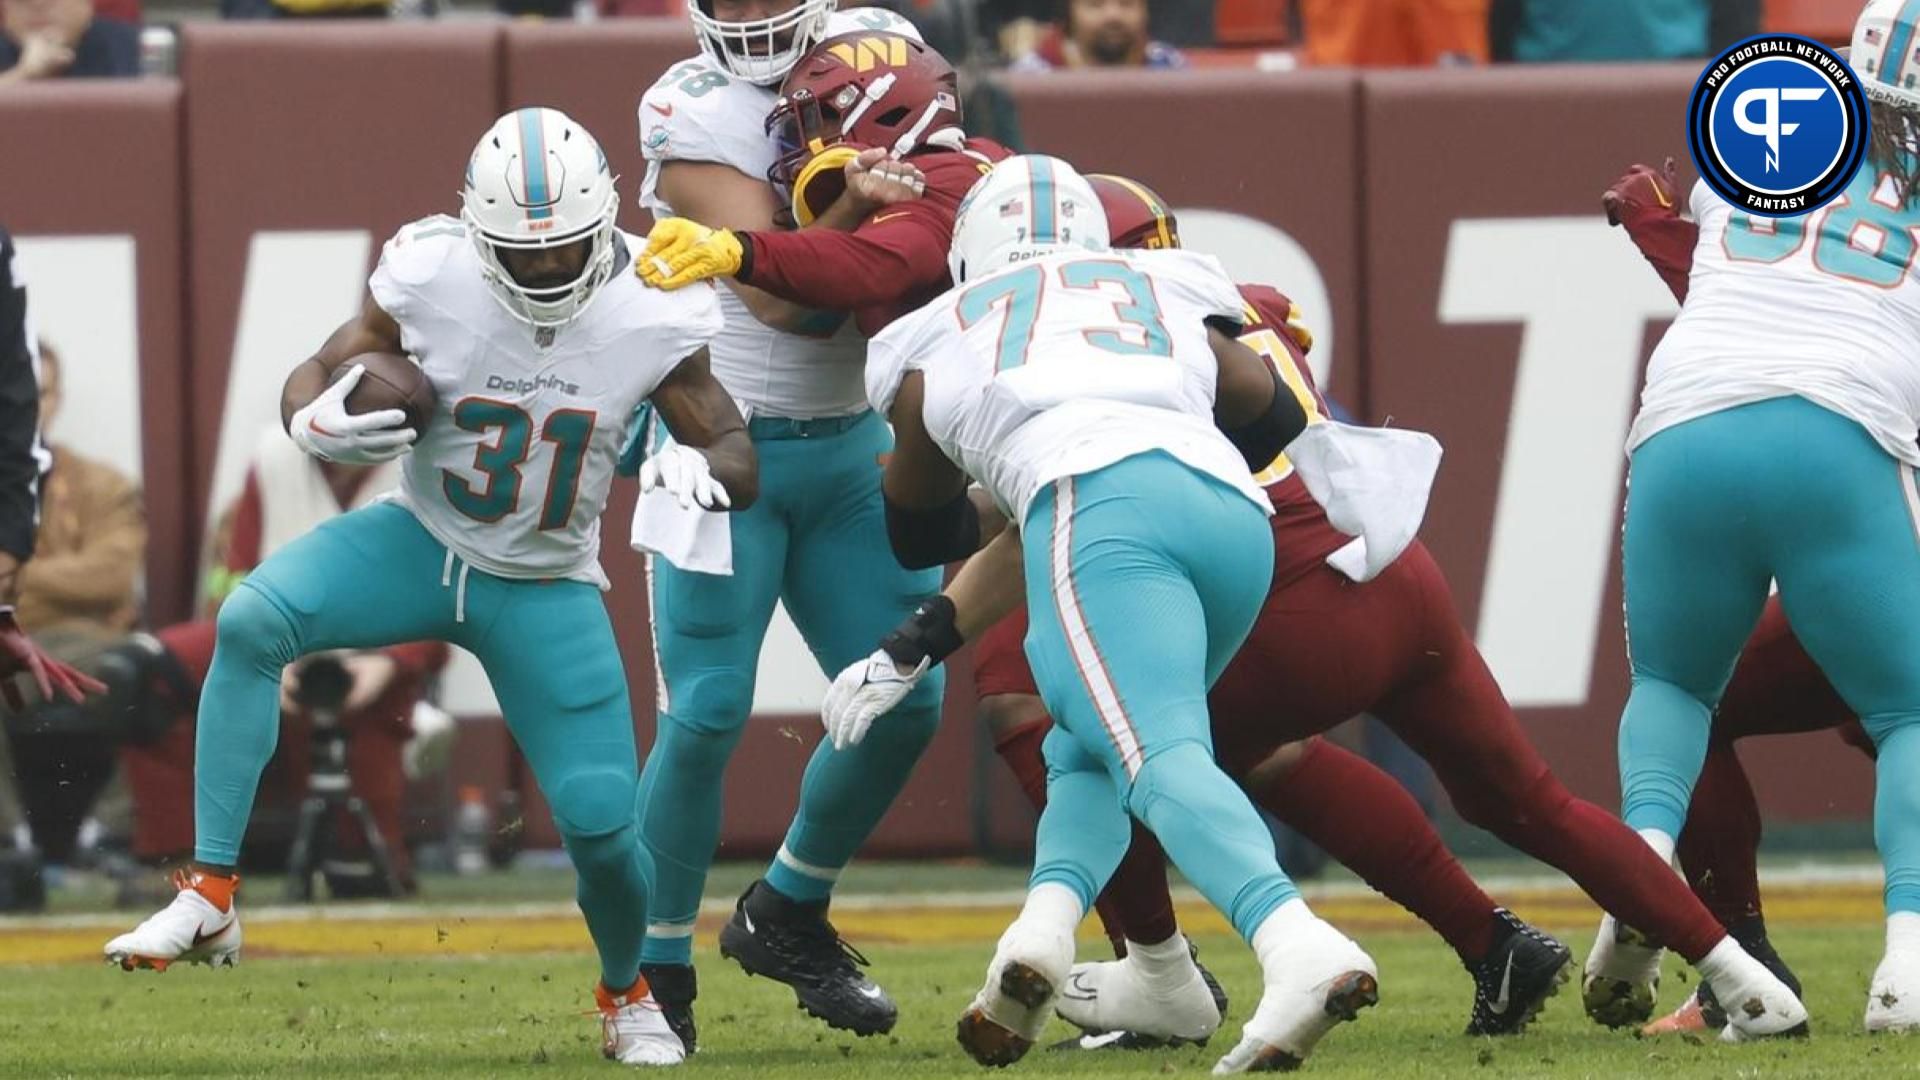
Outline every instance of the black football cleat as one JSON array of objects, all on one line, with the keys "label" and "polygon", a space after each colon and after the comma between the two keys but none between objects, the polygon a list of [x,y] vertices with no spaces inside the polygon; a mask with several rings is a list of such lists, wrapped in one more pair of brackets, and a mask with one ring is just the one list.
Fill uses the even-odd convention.
[{"label": "black football cleat", "polygon": [[1484,958],[1468,968],[1475,981],[1474,1003],[1466,1034],[1492,1036],[1520,1033],[1571,975],[1571,951],[1563,943],[1525,923],[1502,907],[1494,911],[1496,926],[1494,943]]},{"label": "black football cleat", "polygon": [[697,981],[695,969],[689,965],[659,964],[642,964],[640,974],[647,980],[655,1002],[661,1006],[663,1017],[672,1031],[680,1038],[688,1055],[695,1053],[697,1036],[693,1005],[697,995]]},{"label": "black football cleat", "polygon": [[720,934],[720,954],[737,962],[749,974],[767,977],[793,988],[799,1008],[834,1028],[865,1036],[888,1033],[897,1021],[897,1007],[885,991],[859,971],[870,962],[840,938],[826,916],[828,901],[798,902],[785,897],[762,880],[757,880],[741,895],[733,915]]}]

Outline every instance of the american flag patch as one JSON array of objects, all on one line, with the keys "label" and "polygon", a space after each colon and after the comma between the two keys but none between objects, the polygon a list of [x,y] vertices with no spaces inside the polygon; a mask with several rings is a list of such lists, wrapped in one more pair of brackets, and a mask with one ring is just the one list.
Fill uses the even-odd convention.
[{"label": "american flag patch", "polygon": [[1026,211],[1023,200],[1015,197],[1000,204],[998,211],[1000,217],[1005,218],[1023,216]]},{"label": "american flag patch", "polygon": [[1876,28],[1867,28],[1864,33],[1864,39],[1867,44],[1879,44],[1883,38],[1881,34]]}]

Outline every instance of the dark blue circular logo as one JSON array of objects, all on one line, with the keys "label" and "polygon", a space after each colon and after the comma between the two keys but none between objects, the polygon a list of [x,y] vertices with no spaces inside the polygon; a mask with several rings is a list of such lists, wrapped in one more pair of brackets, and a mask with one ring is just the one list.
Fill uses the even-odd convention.
[{"label": "dark blue circular logo", "polygon": [[1729,48],[1707,65],[1695,87],[1689,106],[1688,127],[1690,150],[1700,177],[1726,201],[1752,214],[1773,217],[1803,215],[1841,194],[1859,167],[1868,144],[1870,123],[1866,98],[1852,70],[1832,49],[1810,39],[1786,33],[1752,37]]}]

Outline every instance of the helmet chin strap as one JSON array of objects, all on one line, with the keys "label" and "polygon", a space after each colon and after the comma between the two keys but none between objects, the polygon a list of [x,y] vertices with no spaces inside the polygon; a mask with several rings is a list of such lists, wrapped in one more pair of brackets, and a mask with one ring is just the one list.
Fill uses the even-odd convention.
[{"label": "helmet chin strap", "polygon": [[895,142],[891,150],[892,157],[898,158],[903,157],[919,145],[936,117],[943,108],[951,108],[953,103],[949,97],[942,92],[937,94],[918,118]]}]

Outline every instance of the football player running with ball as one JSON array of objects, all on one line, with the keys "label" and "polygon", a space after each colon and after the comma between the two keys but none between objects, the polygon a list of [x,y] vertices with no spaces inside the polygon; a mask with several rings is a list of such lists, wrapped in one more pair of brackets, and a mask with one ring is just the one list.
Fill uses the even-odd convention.
[{"label": "football player running with ball", "polygon": [[[232,965],[241,947],[235,866],[259,776],[275,749],[281,669],[308,652],[438,638],[472,651],[484,666],[513,736],[532,767],[576,869],[578,901],[600,958],[599,1004],[606,1056],[634,1065],[673,1065],[686,1056],[639,972],[653,866],[635,820],[638,765],[625,673],[600,592],[608,585],[598,561],[599,524],[629,415],[648,401],[674,433],[675,445],[645,463],[641,485],[699,507],[747,509],[758,494],[755,453],[733,401],[709,372],[707,346],[723,323],[714,291],[668,295],[639,286],[627,269],[638,241],[616,230],[617,193],[602,150],[587,131],[554,109],[525,108],[503,117],[480,139],[467,168],[461,217],[432,216],[404,227],[385,247],[361,309],[287,378],[281,412],[295,441],[320,459],[365,465],[408,453],[394,498],[329,521],[270,557],[220,607],[217,648],[201,701],[196,758],[196,859],[172,905],[106,945],[106,956],[129,970],[191,960]],[[345,402],[368,371],[354,359],[366,353],[412,354],[439,405],[417,432],[399,409],[351,413]]]},{"label": "football player running with ball", "polygon": [[[649,550],[650,608],[660,670],[659,733],[642,775],[642,831],[656,860],[657,890],[644,947],[644,969],[669,1020],[690,1047],[696,1042],[691,938],[720,829],[724,773],[751,711],[759,654],[778,600],[828,674],[869,650],[872,640],[940,586],[938,572],[902,570],[888,557],[877,461],[892,448],[888,426],[865,403],[861,382],[864,343],[840,309],[819,310],[731,281],[719,294],[727,325],[711,344],[713,373],[741,405],[765,475],[766,497],[752,510],[726,518],[690,511],[663,497],[643,497],[635,517],[635,543]],[[739,230],[769,230],[784,206],[767,179],[778,155],[765,123],[782,79],[824,37],[863,29],[918,43],[910,23],[879,8],[837,14],[834,0],[687,0],[702,54],[670,68],[644,95],[637,111],[646,170],[640,202],[659,219],[680,215]],[[894,1002],[858,968],[865,961],[843,944],[826,917],[834,882],[901,790],[937,725],[943,685],[935,680],[903,704],[898,728],[881,741],[843,753],[822,742],[804,770],[796,815],[771,865],[740,899],[719,948],[749,972],[788,983],[802,1008],[831,1025],[863,1036],[888,1032],[898,1016]],[[822,232],[859,221],[855,199],[804,232]]]}]

